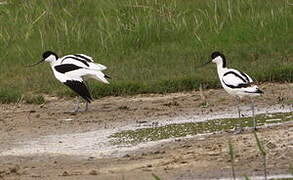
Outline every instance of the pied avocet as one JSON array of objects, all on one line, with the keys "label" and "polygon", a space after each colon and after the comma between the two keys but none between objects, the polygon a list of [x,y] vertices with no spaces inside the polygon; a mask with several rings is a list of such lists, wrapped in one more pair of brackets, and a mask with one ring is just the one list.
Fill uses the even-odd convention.
[{"label": "pied avocet", "polygon": [[254,84],[252,78],[247,75],[246,73],[239,71],[235,69],[227,68],[226,65],[226,60],[225,56],[221,53],[217,51],[216,51],[211,54],[211,60],[204,64],[205,65],[211,62],[215,63],[217,66],[217,72],[222,86],[226,91],[226,92],[235,97],[236,97],[237,103],[237,107],[239,118],[241,117],[240,112],[239,103],[240,105],[240,98],[247,96],[249,96],[251,100],[251,105],[253,120],[253,124],[255,131],[256,129],[256,123],[254,111],[254,102],[253,97],[263,94],[263,91],[260,90],[258,86]]},{"label": "pied avocet", "polygon": [[[86,77],[95,79],[104,83],[109,84],[108,80],[105,78],[111,78],[105,74],[101,71],[108,69],[106,66],[100,64],[94,63],[93,58],[88,56],[84,54],[77,54],[67,55],[59,58],[57,54],[51,51],[45,51],[42,56],[43,58],[38,62],[34,64],[30,65],[30,67],[41,63],[45,61],[50,63],[52,69],[55,77],[61,82],[66,85],[83,98],[86,102],[85,111],[89,110],[88,109],[88,104],[93,100],[87,87],[84,82],[84,78]],[[73,112],[79,111],[79,99],[77,99],[77,104]]]}]

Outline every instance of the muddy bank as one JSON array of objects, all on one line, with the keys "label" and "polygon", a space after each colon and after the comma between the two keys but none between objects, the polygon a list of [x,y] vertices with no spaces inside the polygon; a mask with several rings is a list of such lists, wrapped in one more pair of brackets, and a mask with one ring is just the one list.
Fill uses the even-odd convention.
[{"label": "muddy bank", "polygon": [[[1,162],[2,175],[6,179],[18,177],[22,179],[32,179],[36,177],[42,179],[110,179],[138,179],[151,179],[151,173],[155,173],[163,179],[199,179],[222,178],[231,176],[230,163],[228,153],[228,140],[230,139],[233,144],[236,154],[235,168],[238,175],[243,177],[245,175],[250,176],[263,175],[262,159],[259,152],[256,147],[256,143],[251,131],[247,131],[243,134],[237,135],[225,132],[215,135],[211,135],[199,136],[191,138],[178,138],[168,142],[150,146],[141,147],[134,151],[129,152],[123,156],[118,158],[102,158],[90,156],[76,156],[57,154],[45,154],[39,155],[35,154],[23,156],[0,156]],[[289,123],[259,130],[258,135],[263,142],[268,153],[268,170],[270,175],[285,174],[289,174],[289,165],[292,161],[293,155],[293,144],[292,140],[293,136],[293,123]]]},{"label": "muddy bank", "polygon": [[[128,97],[109,97],[100,99],[91,104],[89,112],[75,114],[65,113],[73,108],[72,100],[58,99],[54,97],[46,97],[46,103],[40,106],[23,104],[13,105],[1,105],[0,128],[0,138],[1,142],[0,149],[0,176],[7,179],[152,179],[152,172],[164,179],[205,179],[231,176],[229,157],[227,153],[227,140],[231,139],[237,154],[235,163],[237,174],[241,176],[247,175],[252,176],[262,174],[261,158],[257,149],[253,135],[250,129],[239,135],[224,131],[209,135],[176,138],[143,144],[114,146],[108,142],[108,138],[111,133],[127,129],[135,129],[162,126],[168,124],[187,122],[205,121],[212,118],[225,116],[236,117],[235,101],[222,90],[207,90],[202,93],[196,91],[192,92],[157,95],[151,94]],[[293,158],[293,123],[289,122],[261,128],[258,133],[268,151],[268,168],[271,175],[289,174],[289,166]],[[292,112],[293,97],[292,84],[265,84],[261,87],[265,92],[264,96],[256,99],[256,112],[261,113],[284,112]],[[250,117],[249,100],[243,100],[241,106],[243,117]]]}]

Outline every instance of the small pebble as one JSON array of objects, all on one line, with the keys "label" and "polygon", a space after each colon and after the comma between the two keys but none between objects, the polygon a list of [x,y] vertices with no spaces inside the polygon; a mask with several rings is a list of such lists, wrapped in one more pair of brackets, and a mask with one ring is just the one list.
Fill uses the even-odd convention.
[{"label": "small pebble", "polygon": [[96,170],[92,170],[88,173],[91,175],[98,175],[98,172]]}]

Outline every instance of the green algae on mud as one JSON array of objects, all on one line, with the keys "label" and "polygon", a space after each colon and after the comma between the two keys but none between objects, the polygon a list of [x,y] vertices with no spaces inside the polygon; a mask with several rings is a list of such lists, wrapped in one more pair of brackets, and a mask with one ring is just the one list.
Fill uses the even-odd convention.
[{"label": "green algae on mud", "polygon": [[[110,141],[114,144],[137,144],[143,142],[156,141],[170,138],[183,137],[191,135],[204,134],[222,131],[231,130],[235,127],[239,126],[240,123],[242,127],[253,127],[253,122],[251,117],[246,118],[236,118],[218,119],[210,120],[202,122],[195,122],[165,125],[165,126],[145,128],[134,130],[127,130],[115,133],[111,136],[112,140]],[[256,116],[258,126],[277,123],[281,123],[293,120],[292,112],[287,113],[262,114]]]}]

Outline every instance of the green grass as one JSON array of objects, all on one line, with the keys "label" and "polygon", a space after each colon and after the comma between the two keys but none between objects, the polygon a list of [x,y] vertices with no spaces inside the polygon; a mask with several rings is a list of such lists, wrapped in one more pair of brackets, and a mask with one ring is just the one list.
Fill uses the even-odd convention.
[{"label": "green grass", "polygon": [[20,101],[22,97],[20,92],[18,90],[11,88],[5,87],[7,88],[1,88],[0,86],[0,102],[5,103],[16,102]]},{"label": "green grass", "polygon": [[152,174],[153,178],[156,180],[160,180],[162,179],[158,177],[158,176],[153,173]]},{"label": "green grass", "polygon": [[41,104],[45,103],[45,100],[43,96],[41,95],[30,95],[32,96],[26,95],[28,96],[25,96],[24,102],[28,103],[29,104]]},{"label": "green grass", "polygon": [[[252,118],[231,118],[229,119],[218,119],[201,122],[191,123],[171,124],[163,126],[150,128],[145,128],[134,130],[128,130],[115,133],[111,136],[113,144],[135,144],[143,142],[155,141],[164,139],[180,137],[184,137],[189,135],[193,135],[209,133],[231,130],[235,127],[238,127],[241,122],[242,127],[253,127]],[[292,113],[275,113],[268,116],[265,114],[257,115],[256,117],[257,121],[257,125],[260,126],[265,124],[269,124],[285,122],[293,120]]]},{"label": "green grass", "polygon": [[19,97],[29,94],[39,94],[46,93],[56,95],[67,95],[70,90],[60,84],[53,76],[48,64],[33,68],[24,68],[23,65],[38,61],[45,50],[53,50],[61,56],[72,53],[83,53],[93,56],[96,61],[108,67],[107,73],[113,78],[110,86],[91,81],[90,85],[94,97],[142,93],[160,93],[190,90],[198,88],[200,84],[207,84],[211,88],[219,87],[215,67],[210,66],[195,71],[195,67],[207,61],[212,51],[219,50],[226,54],[230,66],[243,70],[260,81],[292,82],[293,78],[293,20],[293,6],[286,0],[222,0],[218,1],[210,0],[205,1],[199,0],[184,1],[178,0],[123,0],[119,1],[113,0],[46,0],[42,1],[34,0],[27,1],[15,0],[9,0],[7,5],[0,5],[0,63],[0,85],[6,89],[0,89],[0,102],[16,102]]}]

